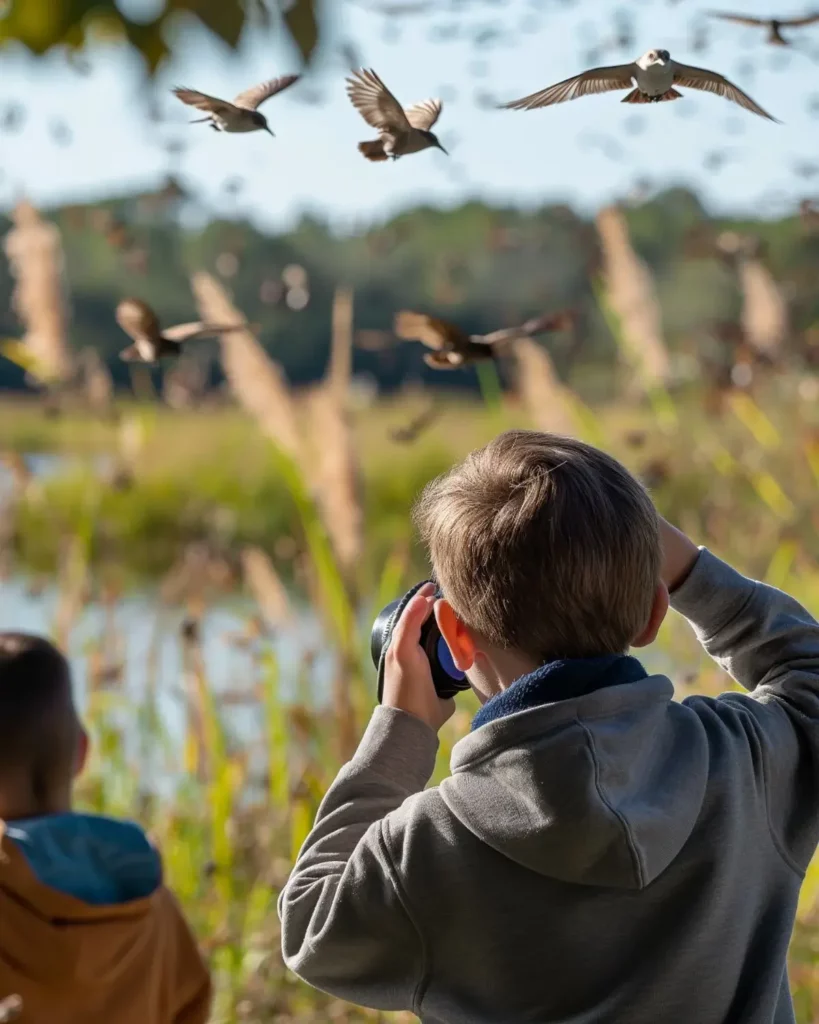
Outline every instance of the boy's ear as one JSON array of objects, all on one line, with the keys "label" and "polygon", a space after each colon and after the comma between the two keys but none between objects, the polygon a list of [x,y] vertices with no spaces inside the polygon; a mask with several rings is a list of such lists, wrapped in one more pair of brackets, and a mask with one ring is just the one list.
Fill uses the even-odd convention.
[{"label": "boy's ear", "polygon": [[644,647],[649,645],[655,640],[669,608],[669,593],[665,583],[659,582],[655,591],[653,603],[648,622],[642,631],[632,642],[631,647]]},{"label": "boy's ear", "polygon": [[75,778],[81,774],[85,767],[89,751],[90,742],[88,734],[84,728],[81,728],[77,744],[77,750],[74,771]]},{"label": "boy's ear", "polygon": [[439,629],[450,650],[455,666],[462,672],[467,672],[474,665],[476,650],[476,645],[470,631],[459,618],[452,607],[446,599],[440,599],[435,603],[434,611]]}]

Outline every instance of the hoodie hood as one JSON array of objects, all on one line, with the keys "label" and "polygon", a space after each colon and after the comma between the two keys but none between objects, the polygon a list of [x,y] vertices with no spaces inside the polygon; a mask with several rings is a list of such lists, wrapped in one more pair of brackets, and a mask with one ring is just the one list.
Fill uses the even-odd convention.
[{"label": "hoodie hood", "polygon": [[129,968],[135,956],[141,956],[145,945],[154,939],[155,916],[151,914],[151,898],[163,883],[160,857],[138,825],[102,817],[70,813],[5,823],[0,850],[0,957],[29,979],[48,983],[71,982],[105,983]]},{"label": "hoodie hood", "polygon": [[[563,882],[628,889],[643,889],[665,870],[685,844],[699,816],[705,791],[708,767],[707,743],[698,717],[687,707],[673,702],[674,686],[665,676],[647,676],[635,658],[622,657],[550,664],[519,680],[503,694],[487,703],[476,718],[474,731],[454,746],[451,762],[452,776],[441,784],[440,793],[453,814],[484,843],[528,869]],[[576,694],[555,701],[553,694]]]}]

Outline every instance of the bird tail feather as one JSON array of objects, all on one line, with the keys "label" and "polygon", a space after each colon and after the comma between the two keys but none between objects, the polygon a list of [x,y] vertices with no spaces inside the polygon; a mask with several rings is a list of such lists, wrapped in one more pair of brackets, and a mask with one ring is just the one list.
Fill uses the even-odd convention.
[{"label": "bird tail feather", "polygon": [[658,97],[650,97],[643,93],[639,89],[635,88],[622,99],[622,103],[639,104],[666,101],[683,98],[682,94],[674,88],[669,89],[667,92]]},{"label": "bird tail feather", "polygon": [[388,159],[387,155],[384,150],[383,143],[379,138],[379,140],[360,142],[358,146],[359,151],[369,160],[374,162],[385,161]]}]

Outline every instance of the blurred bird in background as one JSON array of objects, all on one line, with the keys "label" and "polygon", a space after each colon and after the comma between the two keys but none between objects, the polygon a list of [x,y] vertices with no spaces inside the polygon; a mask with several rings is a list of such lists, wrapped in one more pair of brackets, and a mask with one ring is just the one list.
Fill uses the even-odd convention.
[{"label": "blurred bird in background", "polygon": [[743,25],[757,27],[765,27],[768,31],[767,42],[772,45],[785,46],[793,45],[781,33],[781,28],[792,29],[809,26],[819,22],[819,12],[800,17],[784,18],[765,18],[733,13],[714,11],[709,11],[709,16],[715,18]]},{"label": "blurred bird in background", "polygon": [[401,444],[412,444],[439,419],[442,411],[439,405],[434,402],[430,404],[403,427],[392,429],[389,434],[392,441]]},{"label": "blurred bird in background", "polygon": [[532,319],[520,326],[500,330],[484,335],[470,335],[458,326],[448,321],[412,311],[401,311],[395,316],[394,333],[403,340],[418,341],[433,351],[424,355],[424,361],[431,367],[438,369],[456,369],[475,362],[496,360],[499,351],[520,338],[567,329],[573,322],[573,316],[569,310]]},{"label": "blurred bird in background", "polygon": [[127,298],[120,302],[116,310],[116,322],[135,342],[119,354],[123,360],[133,362],[156,363],[164,356],[179,357],[185,342],[218,335],[234,331],[252,329],[250,324],[221,325],[193,322],[177,325],[163,330],[153,309],[144,301],[134,298]]}]

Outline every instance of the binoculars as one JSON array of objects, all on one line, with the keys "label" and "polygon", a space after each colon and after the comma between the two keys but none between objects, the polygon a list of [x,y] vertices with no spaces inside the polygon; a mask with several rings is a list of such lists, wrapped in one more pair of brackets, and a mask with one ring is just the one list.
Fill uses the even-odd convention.
[{"label": "binoculars", "polygon": [[[470,689],[464,673],[455,666],[451,653],[439,629],[434,615],[430,615],[421,628],[420,644],[429,661],[435,691],[442,700],[454,697],[457,693]],[[422,581],[413,587],[401,598],[388,604],[380,613],[373,624],[371,636],[371,655],[378,674],[378,702],[382,701],[384,678],[385,656],[398,620],[411,599],[428,581]],[[435,596],[442,596],[439,590]]]}]

